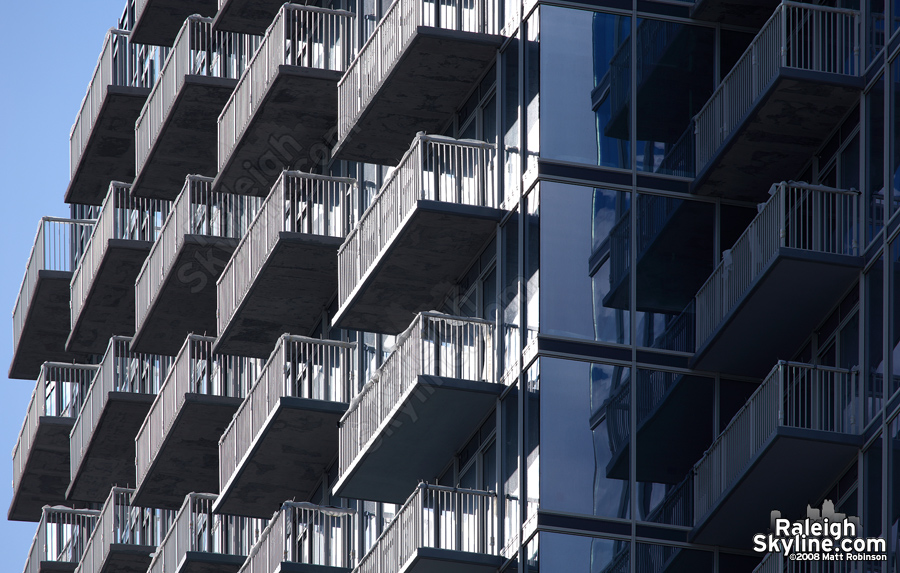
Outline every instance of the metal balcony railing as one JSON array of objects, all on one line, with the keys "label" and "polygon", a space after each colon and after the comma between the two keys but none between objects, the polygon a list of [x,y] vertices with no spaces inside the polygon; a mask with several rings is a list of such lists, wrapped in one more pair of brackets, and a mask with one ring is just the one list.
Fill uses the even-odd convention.
[{"label": "metal balcony railing", "polygon": [[44,506],[38,528],[31,545],[23,573],[41,573],[41,562],[53,562],[78,564],[84,553],[89,539],[98,521],[100,512],[92,510],[74,510],[69,508]]},{"label": "metal balcony railing", "polygon": [[284,334],[280,338],[257,379],[220,439],[219,444],[219,477],[220,489],[224,489],[251,444],[282,397],[292,397],[341,402],[349,402],[354,384],[354,373],[351,351],[353,344]]},{"label": "metal balcony railing", "polygon": [[398,335],[394,349],[352,402],[340,423],[339,475],[343,475],[369,441],[376,438],[377,429],[403,397],[406,391],[415,384],[419,375],[431,375],[494,383],[498,382],[497,366],[494,361],[497,351],[497,340],[494,324],[485,320],[453,317],[431,312],[419,314],[403,334]]},{"label": "metal balcony railing", "polygon": [[387,245],[405,218],[414,209],[418,199],[487,207],[498,207],[498,175],[496,147],[492,144],[470,140],[458,140],[443,136],[432,136],[419,133],[410,148],[387,179],[378,194],[353,228],[338,253],[339,278],[339,302],[346,301],[359,281],[372,266],[380,253]]},{"label": "metal balcony railing", "polygon": [[277,570],[283,561],[313,565],[350,568],[351,564],[351,518],[353,510],[342,508],[318,506],[309,503],[285,502],[269,523],[238,573],[270,573]]},{"label": "metal balcony railing", "polygon": [[186,76],[191,75],[236,79],[240,77],[261,39],[259,36],[211,30],[212,19],[193,15],[186,19],[162,67],[159,76],[142,110],[135,126],[136,172],[140,173],[173,105],[185,82]]},{"label": "metal balcony railing", "polygon": [[96,123],[109,86],[117,86],[151,88],[155,81],[157,71],[169,48],[144,46],[131,44],[129,30],[110,29],[106,35],[99,58],[75,122],[70,132],[70,176],[73,178],[92,131]]},{"label": "metal balcony railing", "polygon": [[13,347],[17,349],[21,337],[40,271],[60,271],[69,272],[73,271],[83,252],[94,225],[94,220],[43,217],[39,225],[13,311]]},{"label": "metal balcony railing", "polygon": [[71,283],[71,323],[76,323],[107,250],[109,239],[121,239],[154,242],[171,207],[171,202],[163,200],[131,197],[131,185],[119,182],[112,182],[83,255],[74,273]]},{"label": "metal balcony railing", "polygon": [[202,493],[192,493],[187,495],[175,518],[174,523],[160,544],[151,562],[148,573],[168,573],[177,571],[188,551],[226,555],[246,556],[259,538],[266,524],[265,520],[254,518],[216,514],[212,513],[212,506],[216,499],[217,495]]},{"label": "metal balcony railing", "polygon": [[305,67],[343,72],[356,52],[355,33],[353,22],[355,15],[351,12],[288,3],[283,6],[266,32],[261,43],[218,119],[218,167],[220,171],[224,168],[235,146],[247,127],[251,118],[262,102],[282,65]]},{"label": "metal balcony railing", "polygon": [[278,242],[281,232],[302,233],[333,237],[345,237],[348,231],[349,204],[355,191],[356,181],[352,179],[330,177],[293,171],[284,171],[260,207],[258,212],[217,282],[217,332],[223,333],[255,281],[260,271]]},{"label": "metal balcony railing", "polygon": [[178,252],[184,243],[186,234],[239,239],[244,235],[264,199],[210,191],[212,178],[191,175],[187,177],[183,189],[172,205],[170,212],[158,234],[157,239],[144,263],[136,281],[135,293],[136,331],[141,328],[163,284],[176,261]]},{"label": "metal balcony railing", "polygon": [[868,569],[863,566],[863,562],[851,560],[839,561],[815,561],[795,560],[788,558],[782,553],[767,553],[752,573],[858,573],[864,571],[878,569]]},{"label": "metal balcony railing", "polygon": [[29,455],[33,446],[41,417],[48,416],[75,419],[92,380],[98,368],[96,365],[82,365],[45,362],[38,377],[17,442],[12,452],[13,468],[12,482],[14,491],[18,491]]},{"label": "metal balcony railing", "polygon": [[[636,399],[636,425],[638,429],[656,410],[683,376],[679,373],[640,369],[637,372],[635,393]],[[627,379],[614,394],[610,396],[606,404],[608,427],[608,437],[611,453],[615,454],[630,443],[631,428],[630,421],[631,385]]]},{"label": "metal balcony railing", "polygon": [[129,545],[149,547],[156,547],[167,533],[173,522],[176,511],[136,507],[131,505],[132,489],[113,487],[100,512],[99,519],[89,540],[80,563],[74,573],[99,573],[113,545]]},{"label": "metal balcony railing", "polygon": [[108,348],[101,362],[82,404],[74,426],[70,435],[70,475],[74,478],[79,467],[108,400],[109,392],[124,392],[138,394],[156,394],[172,363],[172,357],[137,353],[130,350],[131,337],[114,336],[110,340]]},{"label": "metal balcony railing", "polygon": [[860,73],[860,16],[858,11],[787,1],[783,1],[775,11],[702,109],[695,115],[696,137],[696,173],[700,173],[739,124],[758,98],[777,77],[781,68],[792,68],[806,71],[855,76]]},{"label": "metal balcony railing", "polygon": [[[683,200],[665,196],[642,194],[637,196],[637,218],[638,222],[637,245],[637,259],[640,260],[650,246],[666,226],[675,212],[683,202]],[[613,288],[624,278],[630,270],[630,247],[631,235],[630,210],[626,210],[611,230],[609,235],[610,247],[610,284]]]},{"label": "metal balcony railing", "polygon": [[781,361],[775,366],[764,381],[732,419],[694,468],[694,526],[715,507],[723,493],[742,476],[757,453],[775,433],[779,427],[785,427],[844,434],[855,434],[861,430],[863,418],[860,379],[856,371]]},{"label": "metal balcony railing", "polygon": [[696,348],[701,348],[704,342],[713,334],[720,323],[748,291],[756,278],[764,271],[782,247],[836,255],[858,255],[857,225],[859,204],[859,192],[793,182],[783,182],[772,187],[770,198],[731,249],[724,252],[722,260],[695,296],[696,318]]},{"label": "metal balcony railing", "polygon": [[485,0],[429,2],[422,0],[395,0],[387,10],[373,33],[362,47],[338,84],[339,125],[339,136],[342,140],[349,134],[361,114],[388,76],[409,42],[413,39],[419,26],[433,27],[466,32],[498,34],[500,29],[498,3]]},{"label": "metal balcony railing", "polygon": [[212,348],[216,338],[190,334],[175,359],[136,437],[136,473],[139,484],[145,478],[169,431],[183,405],[186,393],[244,398],[259,369],[259,359],[212,353]]},{"label": "metal balcony railing", "polygon": [[499,554],[497,495],[492,492],[451,488],[421,483],[387,526],[370,551],[361,560],[353,572],[358,573],[398,573],[419,548],[425,547],[493,555]]}]

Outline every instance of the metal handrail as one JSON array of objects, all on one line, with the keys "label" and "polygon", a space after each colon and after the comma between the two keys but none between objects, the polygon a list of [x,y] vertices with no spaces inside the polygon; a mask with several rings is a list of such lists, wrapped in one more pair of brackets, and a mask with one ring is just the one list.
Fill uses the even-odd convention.
[{"label": "metal handrail", "polygon": [[370,441],[377,439],[377,430],[408,390],[415,385],[419,375],[443,376],[494,383],[498,382],[497,366],[494,361],[497,343],[494,324],[486,320],[455,317],[430,312],[418,314],[406,331],[397,337],[394,349],[350,404],[339,425],[339,475],[343,475],[350,467],[354,460]]},{"label": "metal handrail", "polygon": [[18,491],[37,432],[41,417],[48,416],[75,419],[80,409],[83,399],[98,368],[96,365],[83,365],[45,362],[37,379],[17,441],[12,451],[13,468],[12,477],[13,491]]},{"label": "metal handrail", "polygon": [[858,255],[858,225],[859,193],[854,190],[843,190],[794,182],[783,182],[773,186],[770,199],[761,207],[759,213],[731,248],[723,253],[723,258],[695,296],[696,324],[696,348],[700,348],[713,334],[721,322],[749,290],[754,281],[777,255],[781,247],[837,255]]},{"label": "metal handrail", "polygon": [[84,553],[89,539],[99,519],[100,511],[44,506],[38,526],[29,551],[23,573],[41,573],[41,562],[73,563],[77,565]]},{"label": "metal handrail", "polygon": [[274,20],[267,30],[258,48],[240,78],[239,82],[218,118],[218,167],[221,172],[250,122],[252,116],[261,104],[278,73],[279,67],[283,65],[313,68],[343,72],[355,54],[355,37],[352,21],[356,17],[352,12],[286,3],[282,6]]},{"label": "metal handrail", "polygon": [[138,485],[145,479],[169,432],[184,405],[187,393],[244,398],[259,369],[260,360],[251,358],[212,353],[216,338],[189,334],[174,360],[135,439],[136,455],[136,476]]},{"label": "metal handrail", "polygon": [[814,431],[854,435],[861,431],[863,419],[860,378],[857,371],[817,365],[780,361],[770,372],[764,381],[735,415],[694,467],[694,526],[715,507],[721,497],[745,472],[757,453],[764,447],[780,427],[800,428]]},{"label": "metal handrail", "polygon": [[784,1],[778,7],[704,106],[695,116],[696,173],[700,173],[712,159],[758,98],[778,76],[781,69],[790,68],[816,72],[855,76],[861,72],[860,59],[860,16],[858,11],[796,2]]},{"label": "metal handrail", "polygon": [[164,200],[132,197],[130,184],[115,181],[110,183],[109,189],[83,254],[71,280],[70,312],[72,325],[76,324],[85,303],[92,284],[104,259],[110,240],[119,239],[154,242],[157,237],[163,221],[167,216],[172,203]]},{"label": "metal handrail", "polygon": [[282,397],[295,397],[336,402],[349,402],[354,384],[354,369],[350,354],[355,344],[337,341],[324,340],[284,334],[280,338],[249,392],[219,440],[219,477],[220,491],[224,489],[245,454]]},{"label": "metal handrail", "polygon": [[340,305],[348,300],[353,291],[389,243],[395,232],[420,200],[428,200],[486,207],[499,207],[498,182],[499,173],[495,145],[475,140],[459,140],[443,136],[427,135],[419,133],[410,148],[384,183],[378,194],[363,214],[338,251],[338,298]]},{"label": "metal handrail", "polygon": [[152,148],[185,82],[188,75],[196,75],[232,79],[239,79],[262,37],[246,34],[212,30],[212,19],[193,14],[185,20],[163,65],[157,80],[140,113],[135,128],[136,172],[140,173],[149,157]]},{"label": "metal handrail", "polygon": [[347,206],[356,188],[356,181],[348,178],[330,177],[294,171],[283,171],[263,202],[217,282],[217,333],[224,333],[278,242],[281,232],[301,233],[344,238],[349,228],[349,210]]},{"label": "metal handrail", "polygon": [[388,8],[373,33],[361,48],[338,84],[338,127],[340,139],[344,139],[387,77],[403,52],[413,38],[419,25],[468,32],[498,34],[500,30],[499,15],[499,4],[485,0],[476,0],[467,3],[456,0],[427,4],[422,0],[395,0]]}]

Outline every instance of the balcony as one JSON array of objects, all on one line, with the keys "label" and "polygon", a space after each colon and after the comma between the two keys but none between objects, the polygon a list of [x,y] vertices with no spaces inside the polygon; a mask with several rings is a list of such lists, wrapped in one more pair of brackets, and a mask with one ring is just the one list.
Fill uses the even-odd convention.
[{"label": "balcony", "polygon": [[137,480],[134,502],[155,507],[178,508],[185,495],[195,491],[218,491],[218,455],[217,442],[245,397],[258,369],[257,361],[213,353],[211,349],[215,339],[191,334],[187,337],[156,397],[135,439]]},{"label": "balcony", "polygon": [[179,30],[186,18],[194,14],[199,14],[205,16],[212,16],[216,14],[217,4],[216,0],[135,0],[134,7],[135,21],[132,34],[136,41],[145,44],[164,46],[171,46],[176,40]]},{"label": "balcony", "polygon": [[438,307],[450,286],[465,272],[473,259],[494,235],[503,212],[498,207],[498,169],[495,145],[486,143],[419,134],[397,168],[393,171],[338,252],[338,302],[340,307],[333,320],[334,325],[344,328],[396,334],[404,330],[416,313]]},{"label": "balcony", "polygon": [[275,184],[218,280],[216,288],[217,308],[217,351],[240,355],[267,357],[281,334],[291,331],[310,332],[335,293],[338,285],[337,252],[347,233],[348,223],[348,202],[355,191],[355,180],[285,171]]},{"label": "balcony", "polygon": [[693,184],[694,193],[758,202],[765,184],[793,177],[858,101],[863,85],[859,60],[860,38],[860,16],[856,11],[784,1],[776,10],[706,104],[695,117],[695,164],[697,177]]},{"label": "balcony", "polygon": [[323,507],[304,502],[300,503],[287,501],[283,503],[280,510],[274,515],[238,573],[350,573],[352,547],[352,510],[334,507]]},{"label": "balcony", "polygon": [[133,44],[128,31],[111,29],[106,36],[96,68],[70,134],[70,182],[64,198],[67,203],[99,205],[104,201],[103,192],[111,181],[132,181],[135,175],[134,155],[135,149],[133,127],[155,81],[157,72],[167,49]]},{"label": "balcony", "polygon": [[278,13],[218,118],[218,173],[213,189],[246,195],[265,196],[279,175],[280,168],[302,168],[309,171],[329,155],[325,136],[337,123],[337,83],[355,53],[356,32],[354,14],[343,10],[330,10],[318,7],[285,4]]},{"label": "balcony", "polygon": [[354,382],[350,343],[283,335],[219,441],[219,494],[214,507],[215,512],[266,518],[276,510],[284,499],[308,499],[320,482],[321,474],[338,455],[338,436],[337,422],[346,410]]},{"label": "balcony", "polygon": [[237,573],[266,525],[263,520],[234,516],[213,514],[211,508],[216,495],[190,492],[186,497],[165,537],[154,555],[147,573]]},{"label": "balcony", "polygon": [[504,37],[499,36],[498,4],[483,0],[466,3],[455,0],[441,3],[418,0],[395,0],[386,11],[380,22],[338,84],[338,144],[333,153],[336,158],[378,164],[395,165],[401,160],[410,140],[419,131],[439,133],[481,75],[495,59]]},{"label": "balcony", "polygon": [[71,329],[66,346],[69,351],[102,354],[111,335],[131,335],[134,330],[134,284],[140,269],[158,235],[158,231],[171,206],[169,201],[131,197],[130,185],[112,181],[92,233],[71,282]]},{"label": "balcony", "polygon": [[494,573],[505,560],[499,556],[499,543],[497,496],[491,492],[449,488],[420,483],[385,529],[372,548],[359,562],[353,572],[360,573],[469,573]]},{"label": "balcony", "polygon": [[66,501],[66,490],[69,483],[69,434],[74,424],[79,407],[98,367],[96,366],[47,363],[43,365],[34,389],[18,439],[12,453],[12,476],[13,494],[7,519],[21,521],[36,521],[40,519],[43,505],[60,505]]},{"label": "balcony", "polygon": [[23,573],[71,573],[75,571],[99,518],[100,511],[84,510],[74,510],[69,508],[44,506],[40,511],[40,520],[37,531],[31,545]]},{"label": "balcony", "polygon": [[169,355],[176,355],[188,333],[214,333],[216,328],[216,282],[259,208],[263,199],[211,192],[209,187],[213,179],[197,176],[187,176],[181,193],[174,202],[154,244],[139,273],[135,285],[135,334],[133,346],[138,351]]},{"label": "balcony", "polygon": [[42,363],[48,361],[71,362],[85,357],[65,351],[65,343],[71,329],[69,309],[70,301],[69,285],[75,268],[96,221],[45,217],[40,222],[13,312],[13,354],[9,371],[9,378],[34,380],[39,376]]},{"label": "balcony", "polygon": [[[856,457],[862,442],[863,403],[858,372],[826,367],[780,361],[695,466],[693,501],[694,528],[690,539],[696,543],[746,549],[750,549],[752,534],[768,530],[771,508],[777,508],[785,515],[804,515],[807,502],[820,496]],[[772,484],[772,475],[779,476],[777,487]]]},{"label": "balcony", "polygon": [[218,0],[218,9],[213,25],[214,29],[253,34],[264,34],[284,4],[281,0]]},{"label": "balcony", "polygon": [[858,278],[863,261],[858,255],[858,192],[790,182],[773,185],[770,198],[731,249],[723,253],[722,260],[696,295],[696,353],[691,363],[692,368],[763,378],[765,374],[759,365],[774,362],[793,353]]},{"label": "balcony", "polygon": [[394,350],[354,399],[340,423],[339,477],[333,494],[347,498],[402,503],[408,493],[420,480],[435,478],[493,408],[504,386],[498,383],[495,362],[497,337],[492,323],[483,320],[451,317],[434,313],[421,313],[398,339]]},{"label": "balcony", "polygon": [[176,512],[171,511],[139,507],[131,503],[132,490],[123,488],[114,487],[110,491],[101,511],[99,519],[89,540],[80,563],[74,573],[145,573],[151,561],[151,555],[165,536],[173,521]]},{"label": "balcony", "polygon": [[259,42],[259,37],[211,31],[211,19],[191,15],[184,23],[135,125],[136,176],[133,185],[135,196],[174,199],[186,176],[193,173],[212,175],[216,174],[216,120],[235,88],[238,80]]},{"label": "balcony", "polygon": [[113,484],[133,484],[135,480],[135,436],[171,363],[172,358],[134,353],[128,348],[132,339],[125,337],[113,337],[81,406],[78,416],[70,435],[70,483],[66,495],[69,500],[101,502]]},{"label": "balcony", "polygon": [[777,0],[695,0],[691,12],[691,18],[700,20],[747,27],[760,28],[770,16],[779,3]]}]

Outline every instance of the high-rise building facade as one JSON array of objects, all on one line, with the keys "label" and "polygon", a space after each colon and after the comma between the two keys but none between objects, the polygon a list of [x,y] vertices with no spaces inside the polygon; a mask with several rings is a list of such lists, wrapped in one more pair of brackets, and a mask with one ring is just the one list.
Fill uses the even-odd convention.
[{"label": "high-rise building facade", "polygon": [[[605,0],[573,2],[490,0],[335,1],[300,5],[261,0],[129,0],[115,28],[109,31],[71,136],[70,219],[42,219],[13,314],[14,353],[9,377],[37,381],[13,458],[13,499],[8,518],[39,523],[25,571],[431,572],[900,572],[900,157],[900,1]],[[776,519],[849,518],[855,537],[874,540],[858,560],[829,561],[818,546],[807,563],[756,545],[754,535],[770,533]]]}]

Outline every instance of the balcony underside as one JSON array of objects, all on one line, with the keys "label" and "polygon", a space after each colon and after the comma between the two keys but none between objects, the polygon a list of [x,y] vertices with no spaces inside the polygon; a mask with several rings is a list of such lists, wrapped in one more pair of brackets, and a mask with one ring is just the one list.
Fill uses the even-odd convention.
[{"label": "balcony underside", "polygon": [[697,0],[691,11],[691,18],[695,19],[753,28],[758,29],[771,17],[775,9],[779,5],[779,0]]},{"label": "balcony underside", "polygon": [[337,423],[346,411],[346,403],[290,397],[282,397],[276,407],[269,415],[214,504],[214,512],[263,518],[270,517],[286,499],[307,500],[319,483],[323,471],[336,458],[338,451],[338,432]]},{"label": "balcony underside", "polygon": [[69,434],[74,424],[73,418],[43,416],[38,419],[38,424],[33,443],[27,457],[23,473],[17,490],[14,490],[8,513],[8,520],[38,522],[41,518],[43,505],[66,505],[66,490],[69,483]]},{"label": "balcony underside", "polygon": [[237,573],[246,560],[245,556],[193,551],[188,551],[185,554],[176,571],[171,573]]},{"label": "balcony underside", "polygon": [[175,261],[163,282],[147,314],[132,340],[131,347],[134,351],[175,357],[189,333],[212,335],[216,330],[216,281],[239,243],[237,239],[197,235],[185,235],[183,244],[176,254]]},{"label": "balcony underside", "polygon": [[341,497],[396,503],[403,503],[420,481],[435,478],[495,405],[504,385],[443,377],[420,375],[404,394],[388,416],[378,424],[378,428],[334,486],[334,494]]},{"label": "balcony underside", "polygon": [[406,329],[413,319],[415,313],[437,308],[448,290],[469,266],[482,247],[493,237],[503,212],[498,209],[420,200],[404,220],[389,242],[338,310],[333,322],[336,326],[373,332],[396,334]]},{"label": "balcony underside", "polygon": [[73,272],[40,270],[35,284],[32,298],[28,308],[19,342],[14,351],[9,371],[9,378],[35,380],[40,374],[41,365],[46,361],[52,361],[68,363],[81,361],[86,357],[82,354],[66,352],[65,343],[70,331],[70,283]]},{"label": "balcony underside", "polygon": [[226,0],[223,6],[218,10],[213,23],[213,30],[230,31],[258,35],[263,35],[276,16],[283,3],[279,0]]},{"label": "balcony underside", "polygon": [[[754,281],[747,292],[726,315],[706,341],[701,341],[690,365],[694,369],[747,376],[762,379],[776,361],[790,359],[800,345],[847,291],[858,279],[863,260],[859,257],[825,254],[780,247],[779,252]],[[698,325],[701,320],[698,308]]]},{"label": "balcony underside", "polygon": [[453,115],[480,76],[494,60],[497,51],[503,40],[501,36],[419,26],[380,87],[362,111],[348,135],[339,142],[333,155],[341,159],[388,165],[396,165],[408,149],[417,132],[438,133]]},{"label": "balcony underside", "polygon": [[706,516],[695,516],[696,525],[691,534],[691,542],[749,550],[752,546],[752,535],[769,531],[771,510],[778,509],[785,516],[798,519],[806,515],[806,504],[815,504],[820,497],[855,459],[862,443],[862,437],[835,433],[780,427],[777,432],[755,457],[737,483],[729,488]]},{"label": "balcony underside", "polygon": [[187,17],[194,14],[209,17],[215,16],[217,9],[217,0],[145,0],[145,6],[135,22],[131,35],[131,41],[135,43],[162,46],[172,46],[177,36],[179,31]]},{"label": "balcony underside", "polygon": [[273,573],[351,573],[351,568],[317,565],[285,561],[280,563]]},{"label": "balcony underside", "polygon": [[[712,410],[715,387],[704,379],[682,376],[661,400],[659,404],[637,428],[637,453],[636,480],[643,482],[677,484],[681,482],[711,443],[713,438]],[[607,477],[622,480],[629,480],[629,445],[625,445],[614,453],[606,468]],[[707,415],[697,415],[701,412]]]},{"label": "balcony underside", "polygon": [[284,168],[310,169],[327,156],[326,133],[335,128],[337,120],[337,83],[342,74],[336,71],[281,65],[263,100],[258,107],[213,183],[213,190],[244,195],[266,196]]},{"label": "balcony underside", "polygon": [[112,486],[133,487],[135,480],[135,438],[154,399],[155,395],[126,392],[110,392],[98,423],[91,436],[84,455],[66,492],[67,499],[90,502],[103,502],[109,495]]},{"label": "balcony underside", "polygon": [[92,130],[74,175],[71,180],[65,194],[65,203],[98,205],[102,204],[111,181],[131,182],[135,175],[135,149],[134,128],[151,88],[108,86],[97,120]]},{"label": "balcony underside", "polygon": [[213,177],[217,171],[217,119],[237,84],[237,80],[224,78],[193,75],[186,75],[183,85],[164,121],[163,125],[150,150],[149,155],[133,183],[132,196],[174,200],[183,188],[186,175],[193,174]]},{"label": "balcony underside", "polygon": [[102,355],[108,345],[110,337],[114,335],[131,336],[134,331],[135,304],[134,284],[153,243],[148,241],[110,239],[101,264],[92,282],[86,299],[66,343],[67,350]]},{"label": "balcony underside", "polygon": [[75,571],[78,565],[78,562],[66,562],[44,561],[40,561],[38,567],[38,573],[71,573]]},{"label": "balcony underside", "polygon": [[691,191],[700,195],[759,202],[767,199],[767,192],[773,182],[795,179],[816,150],[856,103],[861,92],[863,78],[782,68],[779,75],[757,99],[749,111],[698,174]]},{"label": "balcony underside", "polygon": [[239,398],[188,393],[170,428],[165,434],[164,442],[152,462],[148,472],[137,486],[131,502],[136,506],[175,509],[180,507],[186,495],[192,492],[208,492],[213,493],[218,491],[218,441],[243,400]]},{"label": "balcony underside", "polygon": [[114,543],[110,545],[109,551],[100,568],[96,573],[145,573],[151,562],[151,554],[156,550],[156,546],[123,544]]},{"label": "balcony underside", "polygon": [[419,547],[398,573],[495,573],[503,563],[504,559],[498,556],[471,552],[425,547]]},{"label": "balcony underside", "polygon": [[309,234],[281,232],[275,246],[225,330],[216,340],[215,353],[265,358],[270,355],[279,336],[286,332],[306,334],[312,330],[337,289],[337,250],[343,239]]},{"label": "balcony underside", "polygon": [[[637,256],[637,310],[648,312],[679,313],[686,307],[713,269],[715,222],[711,216],[708,206],[685,200],[674,209],[658,233]],[[630,304],[630,272],[626,271],[615,283],[603,300],[603,307],[628,309]],[[737,222],[725,220],[721,225],[724,230]],[[725,209],[723,215],[733,212]]]}]

